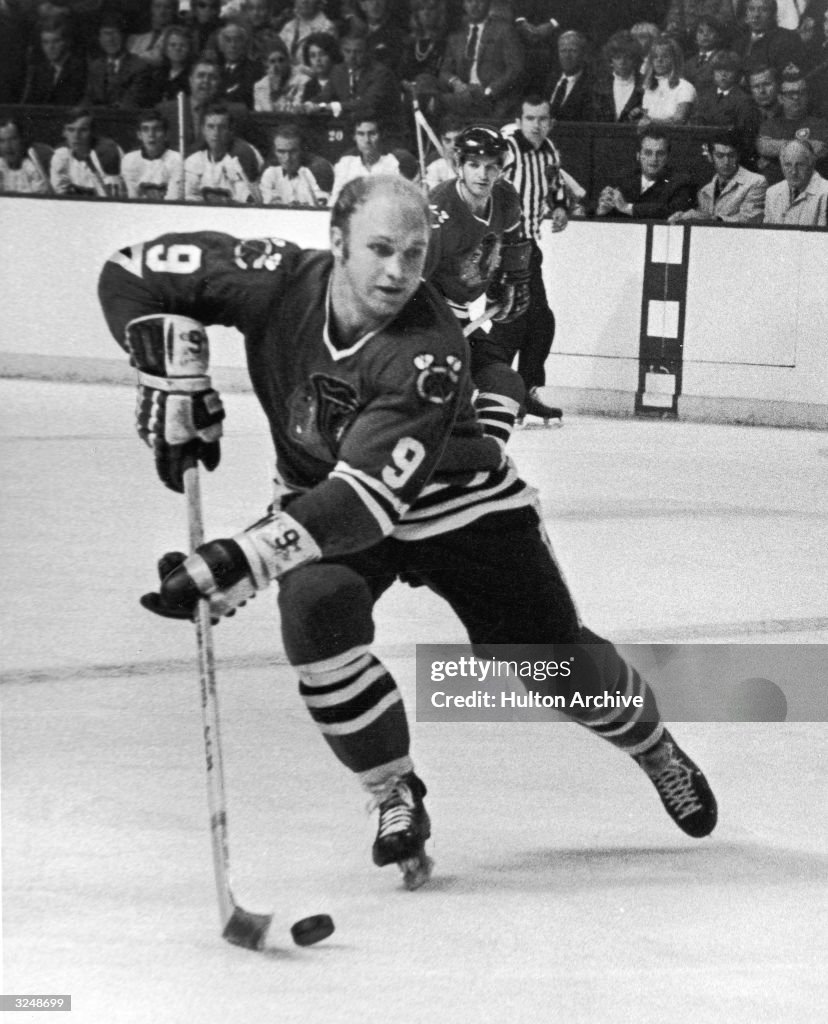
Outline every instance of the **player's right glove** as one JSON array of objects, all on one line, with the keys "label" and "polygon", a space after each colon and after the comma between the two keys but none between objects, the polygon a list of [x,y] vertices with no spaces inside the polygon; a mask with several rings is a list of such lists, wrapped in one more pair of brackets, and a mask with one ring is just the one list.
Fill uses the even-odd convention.
[{"label": "player's right glove", "polygon": [[529,271],[531,244],[528,240],[504,245],[501,250],[501,256],[495,277],[490,284],[486,294],[487,305],[500,305],[500,310],[491,318],[495,322],[511,322],[526,312],[530,302]]},{"label": "player's right glove", "polygon": [[281,511],[268,515],[240,534],[228,539],[219,539],[200,545],[189,558],[175,551],[166,555],[159,561],[160,592],[143,595],[141,602],[147,609],[164,617],[180,619],[193,619],[200,599],[209,598],[211,616],[214,620],[232,613],[258,592],[268,587],[271,581],[307,562],[314,561],[321,557],[321,551],[313,537],[295,518]]},{"label": "player's right glove", "polygon": [[210,472],[218,466],[220,459],[220,439],[225,412],[218,393],[212,389],[209,374],[209,350],[206,332],[200,323],[184,316],[169,314],[154,314],[129,321],[126,328],[126,344],[138,373],[136,424],[139,436],[154,451],[157,472],[163,483],[176,492],[183,493],[183,470],[188,459],[198,459]]}]

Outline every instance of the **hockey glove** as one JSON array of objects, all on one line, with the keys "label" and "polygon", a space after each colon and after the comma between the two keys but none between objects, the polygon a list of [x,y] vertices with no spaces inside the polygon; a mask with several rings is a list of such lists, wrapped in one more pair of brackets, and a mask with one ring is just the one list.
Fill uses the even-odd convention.
[{"label": "hockey glove", "polygon": [[531,244],[528,240],[516,243],[504,245],[501,250],[501,257],[495,278],[490,285],[486,295],[487,305],[500,305],[500,311],[491,318],[495,322],[508,323],[523,315],[528,309],[530,301],[529,274],[529,264],[531,252]]},{"label": "hockey glove", "polygon": [[321,558],[321,551],[311,535],[300,523],[284,512],[277,512],[266,517],[233,538],[210,541],[198,547],[195,553],[188,557],[176,552],[164,556],[159,563],[161,584],[159,592],[144,595],[140,601],[145,608],[164,617],[180,619],[193,619],[200,598],[209,598],[211,616],[215,621],[222,616],[229,615],[276,579],[298,566]]},{"label": "hockey glove", "polygon": [[176,492],[183,493],[183,468],[189,457],[201,461],[207,470],[213,471],[220,462],[220,439],[225,411],[207,373],[209,362],[208,340],[203,325],[184,316],[156,314],[132,320],[126,327],[126,344],[138,373],[136,421],[138,435],[154,451],[157,472],[163,483]]}]

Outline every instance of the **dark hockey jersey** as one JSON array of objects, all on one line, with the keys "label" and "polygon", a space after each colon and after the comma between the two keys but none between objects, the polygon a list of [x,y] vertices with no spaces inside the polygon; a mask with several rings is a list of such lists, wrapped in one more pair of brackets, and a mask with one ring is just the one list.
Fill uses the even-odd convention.
[{"label": "dark hockey jersey", "polygon": [[495,182],[486,214],[475,214],[460,195],[458,179],[453,179],[437,186],[428,194],[432,213],[432,228],[427,277],[445,297],[457,315],[465,316],[467,306],[486,292],[499,264],[503,241],[514,242],[523,238],[522,215],[519,197],[513,186],[502,179]]},{"label": "dark hockey jersey", "polygon": [[312,532],[325,556],[362,549],[393,533],[399,539],[415,539],[452,529],[495,509],[528,504],[531,496],[493,440],[484,435],[472,408],[467,345],[454,318],[431,286],[424,283],[394,320],[342,350],[333,345],[329,331],[328,286],[333,259],[329,252],[306,250],[278,239],[237,239],[221,233],[171,234],[120,251],[104,266],[98,292],[112,335],[123,345],[126,324],[135,317],[161,312],[184,314],[207,324],[233,325],[244,335],[250,380],[269,422],[280,477],[294,493],[289,512]]}]

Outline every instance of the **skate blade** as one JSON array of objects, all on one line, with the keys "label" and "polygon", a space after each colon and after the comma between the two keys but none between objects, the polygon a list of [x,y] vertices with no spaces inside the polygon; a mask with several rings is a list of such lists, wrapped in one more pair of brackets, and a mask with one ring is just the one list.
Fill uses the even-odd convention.
[{"label": "skate blade", "polygon": [[403,883],[406,890],[413,891],[425,885],[431,878],[434,864],[433,860],[423,850],[416,855],[398,862],[399,867],[403,875]]}]

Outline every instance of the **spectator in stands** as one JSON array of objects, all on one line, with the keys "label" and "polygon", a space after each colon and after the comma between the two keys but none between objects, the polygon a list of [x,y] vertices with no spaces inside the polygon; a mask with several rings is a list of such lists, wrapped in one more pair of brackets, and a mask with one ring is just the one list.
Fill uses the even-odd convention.
[{"label": "spectator in stands", "polygon": [[183,198],[183,166],[180,154],[168,146],[168,125],[162,114],[155,109],[139,116],[137,127],[138,149],[126,153],[122,160],[121,171],[128,197],[132,199],[149,199],[158,200]]},{"label": "spectator in stands", "polygon": [[29,26],[25,11],[18,0],[3,0],[0,4],[0,104],[14,104],[20,102],[26,84],[27,62],[27,52],[29,40]]},{"label": "spectator in stands", "polygon": [[804,67],[805,52],[803,43],[796,32],[778,26],[776,22],[776,0],[746,0],[744,27],[734,36],[733,49],[740,54],[746,67],[750,70],[756,67],[774,67],[779,74],[790,63],[800,70]]},{"label": "spectator in stands", "polygon": [[712,87],[699,92],[695,120],[699,124],[733,128],[737,135],[740,149],[749,152],[758,130],[758,117],[752,100],[738,84],[742,69],[740,58],[735,52],[722,50],[715,54],[711,63],[714,79]]},{"label": "spectator in stands", "polygon": [[221,0],[193,0],[191,7],[193,19],[190,26],[192,41],[192,51],[196,58],[205,56],[213,59],[217,58],[218,53],[217,38],[218,32],[222,26],[221,13]]},{"label": "spectator in stands", "polygon": [[340,191],[348,181],[367,175],[400,174],[411,180],[416,180],[418,173],[417,162],[411,153],[400,149],[386,149],[383,143],[380,123],[376,116],[368,112],[355,115],[354,139],[356,150],[341,157],[334,166],[334,181],[330,199],[331,207],[335,203]]},{"label": "spectator in stands", "polygon": [[693,84],[698,93],[713,86],[713,71],[711,65],[712,59],[717,51],[726,48],[726,34],[718,20],[709,16],[701,16],[698,21],[695,33],[695,48],[691,55],[685,60],[683,70],[684,77]]},{"label": "spectator in stands", "polygon": [[353,118],[356,111],[370,110],[379,120],[382,133],[386,143],[393,146],[402,143],[405,137],[400,83],[394,74],[384,65],[372,60],[369,55],[365,36],[355,29],[341,39],[342,63],[332,68],[330,82],[335,101],[340,106],[334,110]]},{"label": "spectator in stands", "polygon": [[752,99],[758,115],[759,123],[782,116],[782,110],[779,98],[779,84],[776,70],[770,67],[764,67],[751,70],[748,76],[748,82]]},{"label": "spectator in stands", "polygon": [[763,175],[747,170],[740,163],[739,139],[732,133],[728,133],[714,139],[709,148],[715,172],[713,179],[698,191],[696,208],[675,213],[668,218],[670,223],[685,222],[720,222],[738,224],[760,224],[763,219],[767,182]]},{"label": "spectator in stands", "polygon": [[399,68],[399,77],[405,90],[416,98],[423,109],[431,113],[440,90],[439,76],[447,44],[446,15],[445,6],[436,0],[411,0],[411,30]]},{"label": "spectator in stands", "polygon": [[188,93],[189,87],[189,79],[192,63],[192,38],[188,30],[182,26],[170,26],[164,33],[162,43],[162,59],[160,65],[152,69],[149,75],[147,102],[156,105],[165,101],[174,100],[180,92]]},{"label": "spectator in stands", "polygon": [[784,180],[770,187],[766,193],[764,220],[765,224],[784,224],[802,226],[818,226],[825,227],[828,223],[828,181],[815,171],[816,156],[810,144],[806,141],[792,140],[784,144],[780,157]]},{"label": "spectator in stands", "polygon": [[446,112],[452,112],[469,119],[504,118],[514,113],[517,101],[516,91],[523,72],[523,49],[514,27],[506,21],[492,17],[490,13],[490,0],[463,0],[463,7],[468,23],[466,28],[449,35],[440,76],[443,91],[441,103]]},{"label": "spectator in stands", "polygon": [[52,19],[42,23],[39,30],[41,58],[34,61],[29,69],[21,103],[39,105],[73,106],[79,103],[85,93],[87,76],[87,61],[71,50],[68,23],[63,19]]},{"label": "spectator in stands", "polygon": [[311,78],[291,62],[289,53],[286,45],[281,37],[277,37],[272,50],[266,59],[266,75],[254,84],[253,95],[254,110],[258,112],[274,112],[291,113],[298,112],[302,91]]},{"label": "spectator in stands", "polygon": [[263,64],[273,48],[274,39],[279,37],[279,28],[273,15],[271,0],[243,0],[242,7],[242,22],[248,30],[249,35],[248,56]]},{"label": "spectator in stands", "polygon": [[644,78],[642,103],[645,120],[665,124],[687,124],[692,116],[697,96],[696,91],[692,84],[682,77],[683,57],[678,43],[670,36],[662,35],[652,44],[648,60],[649,68]]},{"label": "spectator in stands", "polygon": [[321,11],[321,0],[295,0],[294,7],[294,16],[283,27],[280,34],[287,46],[293,63],[299,65],[302,59],[302,44],[305,38],[314,32],[322,32],[337,35],[336,24]]},{"label": "spectator in stands", "polygon": [[165,31],[176,22],[178,10],[177,0],[152,0],[150,7],[150,29],[146,32],[129,36],[127,40],[127,48],[131,53],[140,58],[153,67],[161,66],[164,55]]},{"label": "spectator in stands", "polygon": [[575,27],[568,23],[561,4],[555,0],[517,0],[512,4],[515,28],[523,45],[525,58],[524,87],[526,92],[541,94],[545,93],[550,68],[555,62],[555,43],[560,30]]},{"label": "spectator in stands", "polygon": [[[220,83],[220,70],[217,61],[203,57],[196,60],[191,69],[188,85],[188,93],[184,105],[184,120],[183,131],[179,123],[178,102],[171,100],[159,105],[160,111],[169,124],[170,136],[177,145],[183,133],[185,151],[190,152],[193,148],[204,144],[201,128],[204,109],[217,100]],[[233,119],[235,128],[243,134],[241,127],[247,114],[247,108],[239,104],[225,104]]]},{"label": "spectator in stands", "polygon": [[331,77],[333,67],[340,62],[342,58],[337,39],[329,33],[313,33],[305,39],[303,51],[303,63],[310,75],[303,83],[298,97],[304,113],[331,112],[331,104],[335,99]]},{"label": "spectator in stands", "polygon": [[358,0],[366,28],[366,38],[369,54],[373,60],[383,63],[398,74],[406,46],[407,36],[405,25],[393,19],[390,15],[387,0]]},{"label": "spectator in stands", "polygon": [[51,192],[48,175],[48,165],[44,158],[46,154],[39,153],[34,146],[27,146],[18,121],[12,118],[0,117],[0,193],[39,194],[47,194]]},{"label": "spectator in stands", "polygon": [[562,33],[557,40],[558,71],[550,77],[544,95],[549,96],[553,121],[589,121],[594,119],[592,105],[594,85],[587,66],[588,46],[586,36],[579,31],[571,30]]},{"label": "spectator in stands", "polygon": [[814,111],[824,117],[828,118],[828,0],[822,17],[823,31],[816,40],[816,46],[812,62],[813,66],[809,76],[809,84],[812,96],[812,103]]},{"label": "spectator in stands", "polygon": [[690,209],[695,203],[695,189],[687,178],[672,172],[669,167],[670,142],[665,127],[652,124],[639,129],[637,159],[638,171],[621,176],[615,183],[602,188],[594,213],[604,217],[665,220],[672,214]]},{"label": "spectator in stands", "polygon": [[97,135],[91,111],[87,107],[79,106],[68,111],[61,127],[65,145],[55,149],[50,166],[50,182],[53,190],[57,195],[90,196],[101,198],[123,198],[126,192],[121,173],[122,152],[113,140]]},{"label": "spectator in stands", "polygon": [[108,14],[101,18],[98,34],[98,42],[103,55],[90,61],[84,102],[91,106],[102,106],[114,108],[140,108],[147,103],[149,84],[149,67],[145,61],[126,50],[123,20],[118,15]]},{"label": "spectator in stands", "polygon": [[325,207],[328,202],[328,192],[323,189],[310,167],[303,163],[303,142],[300,130],[294,123],[277,126],[274,136],[273,149],[277,164],[266,168],[261,176],[260,189],[262,202],[268,205]]},{"label": "spectator in stands", "polygon": [[657,25],[651,22],[642,21],[633,24],[629,31],[638,44],[641,50],[642,58],[641,66],[639,70],[642,76],[649,70],[649,56],[652,45],[661,35],[661,32]]},{"label": "spectator in stands", "polygon": [[444,182],[458,176],[458,156],[455,146],[457,138],[465,126],[464,120],[456,115],[449,114],[443,116],[439,125],[441,148],[441,154],[429,163],[426,168],[425,180],[429,190]]},{"label": "spectator in stands", "polygon": [[783,75],[780,90],[780,97],[782,109],[781,117],[766,120],[761,125],[756,142],[757,152],[767,161],[763,166],[762,171],[771,183],[781,181],[782,171],[779,160],[784,143],[794,138],[808,141],[817,161],[822,161],[828,154],[828,120],[810,113],[808,83],[800,73],[788,72]]},{"label": "spectator in stands", "polygon": [[230,23],[219,30],[217,40],[221,73],[221,81],[219,89],[219,97],[226,102],[240,103],[252,111],[254,107],[254,86],[261,78],[265,69],[259,62],[248,57],[249,33],[243,25],[236,23]]},{"label": "spectator in stands", "polygon": [[211,204],[254,203],[260,199],[257,184],[263,165],[263,159],[254,147],[235,135],[231,113],[227,105],[213,102],[202,111],[200,127],[203,141],[200,148],[185,159],[184,166],[186,200]]},{"label": "spectator in stands", "polygon": [[639,71],[641,50],[630,32],[618,31],[609,39],[603,50],[604,59],[611,75],[597,81],[592,98],[593,119],[600,122],[623,123],[635,122],[643,114],[643,81]]},{"label": "spectator in stands", "polygon": [[684,50],[690,53],[699,23],[704,18],[714,18],[723,29],[735,24],[735,14],[732,0],[671,0],[664,24],[664,31],[676,37]]}]

